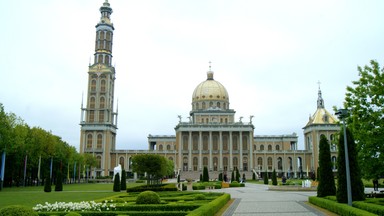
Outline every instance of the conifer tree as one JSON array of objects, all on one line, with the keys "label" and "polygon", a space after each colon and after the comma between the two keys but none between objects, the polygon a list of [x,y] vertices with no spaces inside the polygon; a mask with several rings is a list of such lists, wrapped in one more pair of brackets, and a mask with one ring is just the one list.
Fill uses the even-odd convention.
[{"label": "conifer tree", "polygon": [[277,177],[275,169],[274,169],[272,173],[272,185],[277,185]]},{"label": "conifer tree", "polygon": [[[355,149],[355,142],[353,136],[347,127],[346,129],[347,141],[350,170],[351,187],[352,197],[352,201],[359,201],[365,199],[364,188],[363,181],[362,183],[360,170],[357,159],[357,153]],[[345,152],[344,149],[344,133],[341,129],[340,136],[338,146],[338,160],[337,158],[338,168],[337,189],[336,196],[338,203],[347,203],[348,201],[347,191],[346,176]]]},{"label": "conifer tree", "polygon": [[205,166],[203,170],[203,182],[209,182],[209,177],[208,168]]},{"label": "conifer tree", "polygon": [[240,174],[238,169],[236,167],[236,181],[239,182],[240,182]]},{"label": "conifer tree", "polygon": [[44,187],[44,192],[51,192],[52,188],[51,187],[51,180],[49,175],[45,180]]},{"label": "conifer tree", "polygon": [[116,192],[120,192],[121,190],[120,180],[120,176],[119,173],[116,173],[115,178],[114,176],[114,180],[113,191]]},{"label": "conifer tree", "polygon": [[127,189],[126,180],[126,172],[123,168],[122,172],[121,185],[120,183],[121,187],[121,190],[126,190]]},{"label": "conifer tree", "polygon": [[335,195],[336,193],[335,183],[333,175],[331,158],[330,147],[329,143],[327,139],[324,135],[320,135],[319,152],[319,166],[317,175],[318,177],[319,183],[317,189],[317,196],[320,197]]},{"label": "conifer tree", "polygon": [[266,170],[263,175],[264,184],[268,185],[269,183],[268,173]]},{"label": "conifer tree", "polygon": [[233,170],[231,174],[231,180],[232,182],[235,181],[235,170]]},{"label": "conifer tree", "polygon": [[63,189],[62,178],[62,174],[60,170],[58,172],[57,170],[56,178],[55,191],[62,191]]}]

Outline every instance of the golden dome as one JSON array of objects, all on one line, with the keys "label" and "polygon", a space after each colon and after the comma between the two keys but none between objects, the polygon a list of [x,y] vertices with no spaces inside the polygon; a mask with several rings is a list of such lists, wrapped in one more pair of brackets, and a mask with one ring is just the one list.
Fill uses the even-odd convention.
[{"label": "golden dome", "polygon": [[213,72],[208,70],[207,75],[207,80],[204,81],[199,84],[195,89],[192,96],[192,101],[193,103],[205,101],[206,102],[220,102],[229,103],[229,97],[226,88],[219,82],[214,80],[213,77]]}]

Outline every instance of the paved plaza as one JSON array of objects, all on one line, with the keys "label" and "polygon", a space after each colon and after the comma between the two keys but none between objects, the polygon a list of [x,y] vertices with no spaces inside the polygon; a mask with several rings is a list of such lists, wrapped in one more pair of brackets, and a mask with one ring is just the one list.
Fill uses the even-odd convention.
[{"label": "paved plaza", "polygon": [[264,215],[273,216],[271,215],[290,216],[294,215],[296,216],[327,215],[305,203],[308,199],[309,196],[316,196],[316,191],[269,191],[267,185],[259,184],[253,184],[249,183],[245,186],[247,187],[219,189],[214,191],[222,191],[231,194],[231,198],[235,199],[231,206],[225,211],[224,216],[232,216],[230,215],[239,216]]}]

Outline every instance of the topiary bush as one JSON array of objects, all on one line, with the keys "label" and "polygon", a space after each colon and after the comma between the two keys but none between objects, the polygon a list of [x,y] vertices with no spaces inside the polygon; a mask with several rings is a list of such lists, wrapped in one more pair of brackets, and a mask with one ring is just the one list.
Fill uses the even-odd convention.
[{"label": "topiary bush", "polygon": [[156,192],[150,191],[144,191],[139,194],[136,199],[136,204],[160,204],[161,200],[160,201],[160,197]]},{"label": "topiary bush", "polygon": [[194,198],[194,200],[205,200],[206,199],[205,195],[201,194],[197,194]]},{"label": "topiary bush", "polygon": [[38,213],[33,211],[33,210],[24,206],[18,205],[13,205],[5,207],[0,210],[0,216],[8,216],[12,215],[19,216],[38,216]]},{"label": "topiary bush", "polygon": [[81,216],[81,214],[74,212],[69,212],[71,213],[68,213],[64,216]]}]

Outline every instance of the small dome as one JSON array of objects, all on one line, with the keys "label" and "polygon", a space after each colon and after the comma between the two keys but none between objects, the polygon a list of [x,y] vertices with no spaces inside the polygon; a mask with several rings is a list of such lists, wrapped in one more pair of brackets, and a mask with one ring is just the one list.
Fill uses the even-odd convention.
[{"label": "small dome", "polygon": [[200,102],[204,101],[221,102],[229,103],[229,97],[226,88],[219,82],[214,80],[213,77],[213,72],[208,70],[207,75],[207,80],[200,83],[195,89],[192,96],[192,103]]}]

